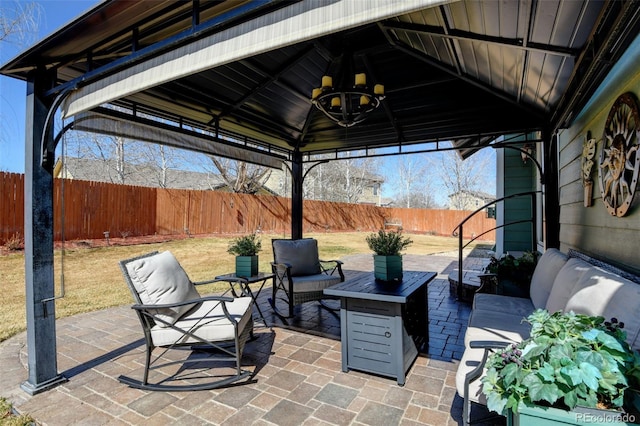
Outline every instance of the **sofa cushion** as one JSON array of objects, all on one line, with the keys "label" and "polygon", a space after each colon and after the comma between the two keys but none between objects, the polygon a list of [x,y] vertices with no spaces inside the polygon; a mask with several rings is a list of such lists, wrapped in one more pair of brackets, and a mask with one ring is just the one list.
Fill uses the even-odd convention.
[{"label": "sofa cushion", "polygon": [[589,263],[577,258],[570,258],[565,264],[558,273],[555,279],[545,308],[551,313],[559,311],[565,311],[565,307],[573,291],[574,287],[578,282],[584,273],[592,267]]},{"label": "sofa cushion", "polygon": [[536,309],[545,308],[555,279],[558,273],[566,263],[568,259],[567,255],[554,248],[550,248],[545,251],[538,261],[531,280],[530,291],[530,297],[533,305]]},{"label": "sofa cushion", "polygon": [[566,311],[572,310],[577,313],[594,316],[601,316],[608,320],[615,318],[625,323],[623,329],[627,334],[627,341],[635,349],[640,349],[640,285],[617,275],[594,266],[584,273],[574,288],[566,305]]},{"label": "sofa cushion", "polygon": [[530,299],[525,298],[483,293],[479,293],[474,296],[473,306],[473,310],[483,310],[496,311],[501,313],[515,315],[522,318],[526,317],[532,313],[535,309],[533,304]]},{"label": "sofa cushion", "polygon": [[[200,298],[200,295],[177,260],[172,253],[165,251],[152,256],[144,257],[127,263],[126,268],[133,284],[143,304],[148,305],[180,303],[186,301]],[[159,318],[172,324],[183,314],[195,306],[192,304],[171,308],[158,309],[156,314]],[[158,326],[167,326],[161,324]]]},{"label": "sofa cushion", "polygon": [[530,329],[530,325],[524,321],[525,318],[519,315],[511,315],[500,312],[487,310],[479,311],[473,310],[469,318],[469,321],[464,341],[467,347],[471,341],[491,341],[510,342],[517,343],[529,337]]},{"label": "sofa cushion", "polygon": [[308,238],[295,240],[275,239],[272,242],[274,253],[274,258],[276,263],[283,263],[291,265],[291,275],[296,276],[313,275],[321,273],[321,268],[319,260],[319,256],[317,242],[315,239]]}]

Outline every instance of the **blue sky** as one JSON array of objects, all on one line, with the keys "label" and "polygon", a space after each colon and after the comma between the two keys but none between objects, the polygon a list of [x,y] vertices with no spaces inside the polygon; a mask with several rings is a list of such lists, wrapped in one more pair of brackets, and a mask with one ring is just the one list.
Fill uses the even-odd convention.
[{"label": "blue sky", "polygon": [[[0,171],[23,173],[25,168],[24,142],[25,138],[25,106],[26,84],[19,80],[0,76]],[[38,34],[32,37],[32,43],[39,41],[53,33],[100,2],[100,0],[41,0],[37,2],[41,7],[41,14],[38,27]],[[394,184],[396,179],[399,157],[395,156],[382,160],[382,172],[387,181],[383,188],[383,197],[391,197],[395,192]],[[19,46],[4,42],[0,42],[0,63],[4,64],[26,50],[30,45]],[[437,202],[441,204],[446,203],[446,195],[444,190],[436,183],[432,189]],[[490,172],[488,183],[491,188],[485,188],[486,192],[495,192],[495,169]],[[5,9],[25,0],[1,0],[0,9]]]},{"label": "blue sky", "polygon": [[[0,171],[23,173],[25,163],[24,150],[25,128],[25,106],[26,84],[22,81],[11,78],[0,76]],[[41,40],[100,2],[96,0],[40,0],[41,12],[38,26],[39,30],[37,35],[31,38],[33,42]],[[0,42],[0,61],[3,65],[27,49],[30,45],[19,46],[12,43]],[[26,0],[2,0],[1,9],[13,8],[18,1],[24,2]]]}]

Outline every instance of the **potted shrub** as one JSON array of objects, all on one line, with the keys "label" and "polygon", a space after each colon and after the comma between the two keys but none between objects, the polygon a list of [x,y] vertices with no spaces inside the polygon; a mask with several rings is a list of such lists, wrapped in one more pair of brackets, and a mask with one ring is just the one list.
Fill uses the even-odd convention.
[{"label": "potted shrub", "polygon": [[402,278],[402,257],[400,253],[414,242],[407,237],[403,237],[401,231],[386,231],[382,229],[375,233],[371,234],[365,238],[369,248],[375,253],[374,258],[374,275],[377,280],[386,281],[400,281]]},{"label": "potted shrub", "polygon": [[536,266],[538,258],[538,253],[527,251],[521,256],[517,258],[508,253],[499,258],[492,256],[484,272],[494,275],[497,280],[497,292],[504,295],[522,297],[529,297],[529,288],[532,276]]},{"label": "potted shrub", "polygon": [[241,277],[250,277],[258,274],[258,253],[261,249],[261,241],[256,233],[243,236],[233,239],[229,244],[227,252],[232,255],[236,255],[236,276]]},{"label": "potted shrub", "polygon": [[[608,419],[607,424],[623,424],[633,416],[622,411],[625,401],[625,393],[631,384],[637,383],[639,358],[626,342],[626,334],[623,330],[624,325],[615,319],[605,323],[604,318],[577,314],[558,312],[551,314],[540,308],[525,320],[531,324],[531,337],[518,344],[511,345],[490,355],[487,364],[487,371],[482,380],[483,392],[487,398],[487,407],[492,411],[508,416],[513,425],[542,424],[546,421],[552,421],[556,424],[585,424],[587,417]],[[595,413],[588,410],[608,410]]]}]

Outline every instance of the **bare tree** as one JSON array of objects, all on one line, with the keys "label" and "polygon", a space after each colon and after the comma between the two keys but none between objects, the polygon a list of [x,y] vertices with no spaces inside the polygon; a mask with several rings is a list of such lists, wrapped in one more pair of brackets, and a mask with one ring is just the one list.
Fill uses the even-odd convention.
[{"label": "bare tree", "polygon": [[[439,158],[439,162],[432,165],[440,171],[439,176],[442,180],[442,184],[449,195],[459,193],[464,191],[473,192],[481,191],[486,192],[489,185],[490,177],[494,173],[488,173],[490,166],[490,157],[486,151],[479,151],[465,160],[454,150],[440,153]],[[453,205],[449,207],[459,209],[463,209],[464,205]],[[456,204],[456,198],[455,196],[452,200]],[[462,196],[457,199],[462,200]]]},{"label": "bare tree", "polygon": [[0,11],[0,41],[17,45],[19,48],[29,44],[37,35],[42,9],[38,3],[34,2],[12,1],[2,1]]},{"label": "bare tree", "polygon": [[271,175],[271,169],[266,167],[256,165],[240,161],[210,156],[211,160],[215,166],[224,182],[232,192],[240,193],[255,194],[262,188]]},{"label": "bare tree", "polygon": [[425,155],[423,154],[410,154],[397,157],[393,165],[395,172],[392,182],[393,186],[397,189],[395,200],[396,205],[408,208],[431,208],[435,206],[435,200],[433,196],[433,187],[431,177],[429,173],[430,167]]},{"label": "bare tree", "polygon": [[379,164],[375,158],[346,158],[339,160],[335,160],[315,166],[306,176],[304,186],[304,198],[342,202],[355,203],[360,201],[367,187],[375,183],[379,178],[378,174]]},{"label": "bare tree", "polygon": [[[32,43],[36,40],[42,9],[39,3],[33,2],[2,0],[0,4],[0,62],[4,62],[10,59],[10,55],[14,52],[16,53]],[[7,145],[7,149],[11,149],[9,140],[17,129],[15,121],[10,117],[10,113],[15,113],[12,108],[10,103],[7,103],[7,108],[3,105],[0,109],[0,120],[2,120],[0,127],[0,143]],[[0,92],[0,94],[3,98],[3,102],[7,102],[5,93]],[[0,155],[5,155],[1,151]]]}]

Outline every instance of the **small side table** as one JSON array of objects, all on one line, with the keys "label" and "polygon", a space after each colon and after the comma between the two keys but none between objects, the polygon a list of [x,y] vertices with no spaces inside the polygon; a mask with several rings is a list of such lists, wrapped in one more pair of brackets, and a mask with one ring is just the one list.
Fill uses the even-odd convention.
[{"label": "small side table", "polygon": [[[256,308],[266,327],[267,326],[267,322],[260,309],[257,299],[266,282],[274,277],[274,273],[258,273],[257,275],[249,277],[239,277],[234,273],[230,273],[214,277],[217,279],[228,282],[230,286],[230,289],[234,297],[245,296],[249,295],[253,300]],[[256,292],[254,293],[251,289],[249,284],[261,283]],[[238,284],[239,288],[237,292],[235,285]]]}]

